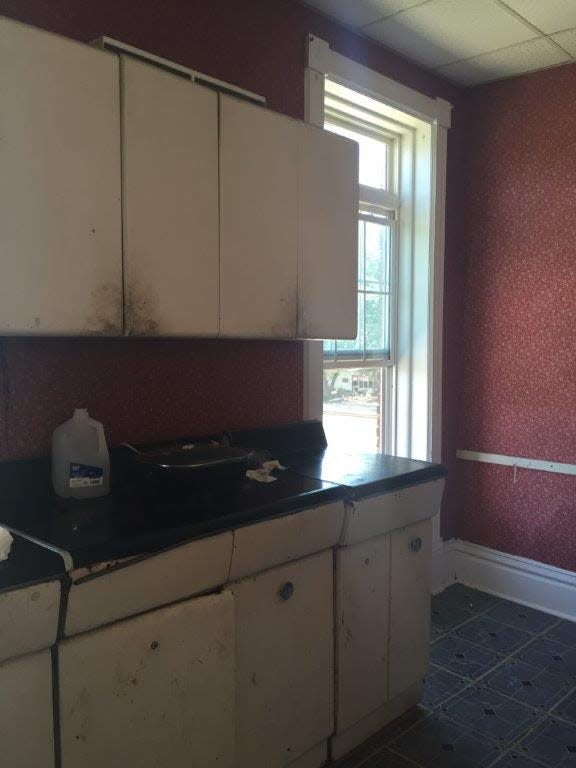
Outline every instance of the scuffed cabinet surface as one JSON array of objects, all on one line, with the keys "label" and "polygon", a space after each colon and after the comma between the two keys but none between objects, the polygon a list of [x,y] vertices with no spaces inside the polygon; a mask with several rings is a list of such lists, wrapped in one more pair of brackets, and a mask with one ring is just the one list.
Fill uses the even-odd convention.
[{"label": "scuffed cabinet surface", "polygon": [[299,123],[284,116],[230,97],[220,96],[220,236],[221,336],[234,337],[294,338],[296,334],[297,306],[298,188],[298,143],[301,127]]},{"label": "scuffed cabinet surface", "polygon": [[336,635],[337,660],[336,723],[338,732],[342,732],[388,701],[388,651],[390,583],[390,536],[383,535],[350,547],[344,547],[337,550],[336,571]]},{"label": "scuffed cabinet surface", "polygon": [[5,335],[119,335],[122,331],[122,290],[119,68],[116,56],[8,19],[0,18],[0,218],[0,332]]},{"label": "scuffed cabinet surface", "polygon": [[125,264],[126,332],[130,335],[173,336],[217,336],[219,328],[218,185],[218,96],[213,91],[194,85],[190,81],[129,57],[121,57],[122,85],[124,253]]},{"label": "scuffed cabinet surface", "polygon": [[430,580],[432,524],[431,519],[396,531],[391,534],[390,638],[390,657],[389,696],[393,698],[424,678],[428,670],[430,626]]},{"label": "scuffed cabinet surface", "polygon": [[92,768],[134,766],[141,768],[234,768],[234,608],[232,594],[225,593],[191,600],[64,641],[59,650],[62,768]]},{"label": "scuffed cabinet surface", "polygon": [[59,581],[52,581],[19,589],[8,591],[0,594],[0,661],[27,653],[44,649],[54,644],[56,640],[59,616],[61,585]]},{"label": "scuffed cabinet surface", "polygon": [[0,764],[6,768],[54,768],[54,762],[52,679],[52,664],[50,651],[44,651],[6,662],[0,666]]},{"label": "scuffed cabinet surface", "polygon": [[229,587],[235,597],[237,634],[236,655],[237,768],[254,768],[258,766],[277,768],[288,765],[327,738],[333,730],[333,551],[326,551],[233,584]]}]

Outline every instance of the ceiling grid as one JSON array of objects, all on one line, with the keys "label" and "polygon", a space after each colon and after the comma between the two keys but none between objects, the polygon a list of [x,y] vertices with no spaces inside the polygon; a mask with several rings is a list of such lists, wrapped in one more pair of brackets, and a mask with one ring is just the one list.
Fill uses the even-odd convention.
[{"label": "ceiling grid", "polygon": [[576,0],[307,0],[308,4],[334,17],[363,34],[459,84],[469,86],[522,74],[571,62],[576,60]]}]

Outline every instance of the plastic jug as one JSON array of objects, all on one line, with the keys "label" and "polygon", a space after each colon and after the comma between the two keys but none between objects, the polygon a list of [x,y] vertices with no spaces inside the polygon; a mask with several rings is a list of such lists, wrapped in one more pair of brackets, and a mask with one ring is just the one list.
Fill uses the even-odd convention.
[{"label": "plastic jug", "polygon": [[55,492],[61,497],[83,499],[106,495],[109,491],[110,465],[103,424],[89,417],[87,409],[76,409],[72,418],[65,422],[54,430],[52,444],[52,479]]}]

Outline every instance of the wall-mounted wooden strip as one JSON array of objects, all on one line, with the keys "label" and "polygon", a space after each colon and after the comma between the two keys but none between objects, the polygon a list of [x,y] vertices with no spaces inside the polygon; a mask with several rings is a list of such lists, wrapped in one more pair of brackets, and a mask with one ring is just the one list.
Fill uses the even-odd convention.
[{"label": "wall-mounted wooden strip", "polygon": [[456,454],[458,458],[471,461],[475,461],[494,464],[548,472],[572,475],[576,475],[576,464],[571,464],[521,457],[517,457],[464,450],[457,450]]}]

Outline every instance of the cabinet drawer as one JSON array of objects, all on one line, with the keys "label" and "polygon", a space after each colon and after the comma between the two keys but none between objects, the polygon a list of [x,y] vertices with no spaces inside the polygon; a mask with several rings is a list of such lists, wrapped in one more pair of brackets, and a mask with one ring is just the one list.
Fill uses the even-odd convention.
[{"label": "cabinet drawer", "polygon": [[377,537],[353,546],[338,549],[336,555],[336,644],[337,652],[336,731],[341,733],[386,703],[388,695],[388,655],[390,576],[390,535]]},{"label": "cabinet drawer", "polygon": [[360,500],[348,506],[342,541],[343,544],[353,544],[432,517],[439,512],[444,486],[444,479],[439,479],[432,482],[428,482]]},{"label": "cabinet drawer", "polygon": [[69,595],[65,631],[68,636],[196,594],[216,587],[225,583],[228,577],[232,548],[232,533],[225,534],[191,542],[148,558],[96,576],[72,585]]},{"label": "cabinet drawer", "polygon": [[344,519],[344,502],[336,502],[296,513],[292,515],[248,526],[235,531],[230,580],[236,580],[267,569],[320,551],[336,545],[340,538]]},{"label": "cabinet drawer", "polygon": [[330,550],[230,585],[236,603],[236,670],[237,768],[253,768],[257,766],[280,768],[289,764],[328,738],[333,729],[333,555]]},{"label": "cabinet drawer", "polygon": [[0,666],[0,724],[1,764],[7,768],[54,768],[52,667],[51,652],[45,649],[44,651],[12,660]]},{"label": "cabinet drawer", "polygon": [[391,556],[389,694],[391,699],[422,679],[427,673],[429,654],[430,618],[430,582],[432,526],[431,521],[425,521],[391,533]]},{"label": "cabinet drawer", "polygon": [[0,594],[0,661],[50,647],[56,640],[59,617],[61,586],[59,580],[14,590]]}]

